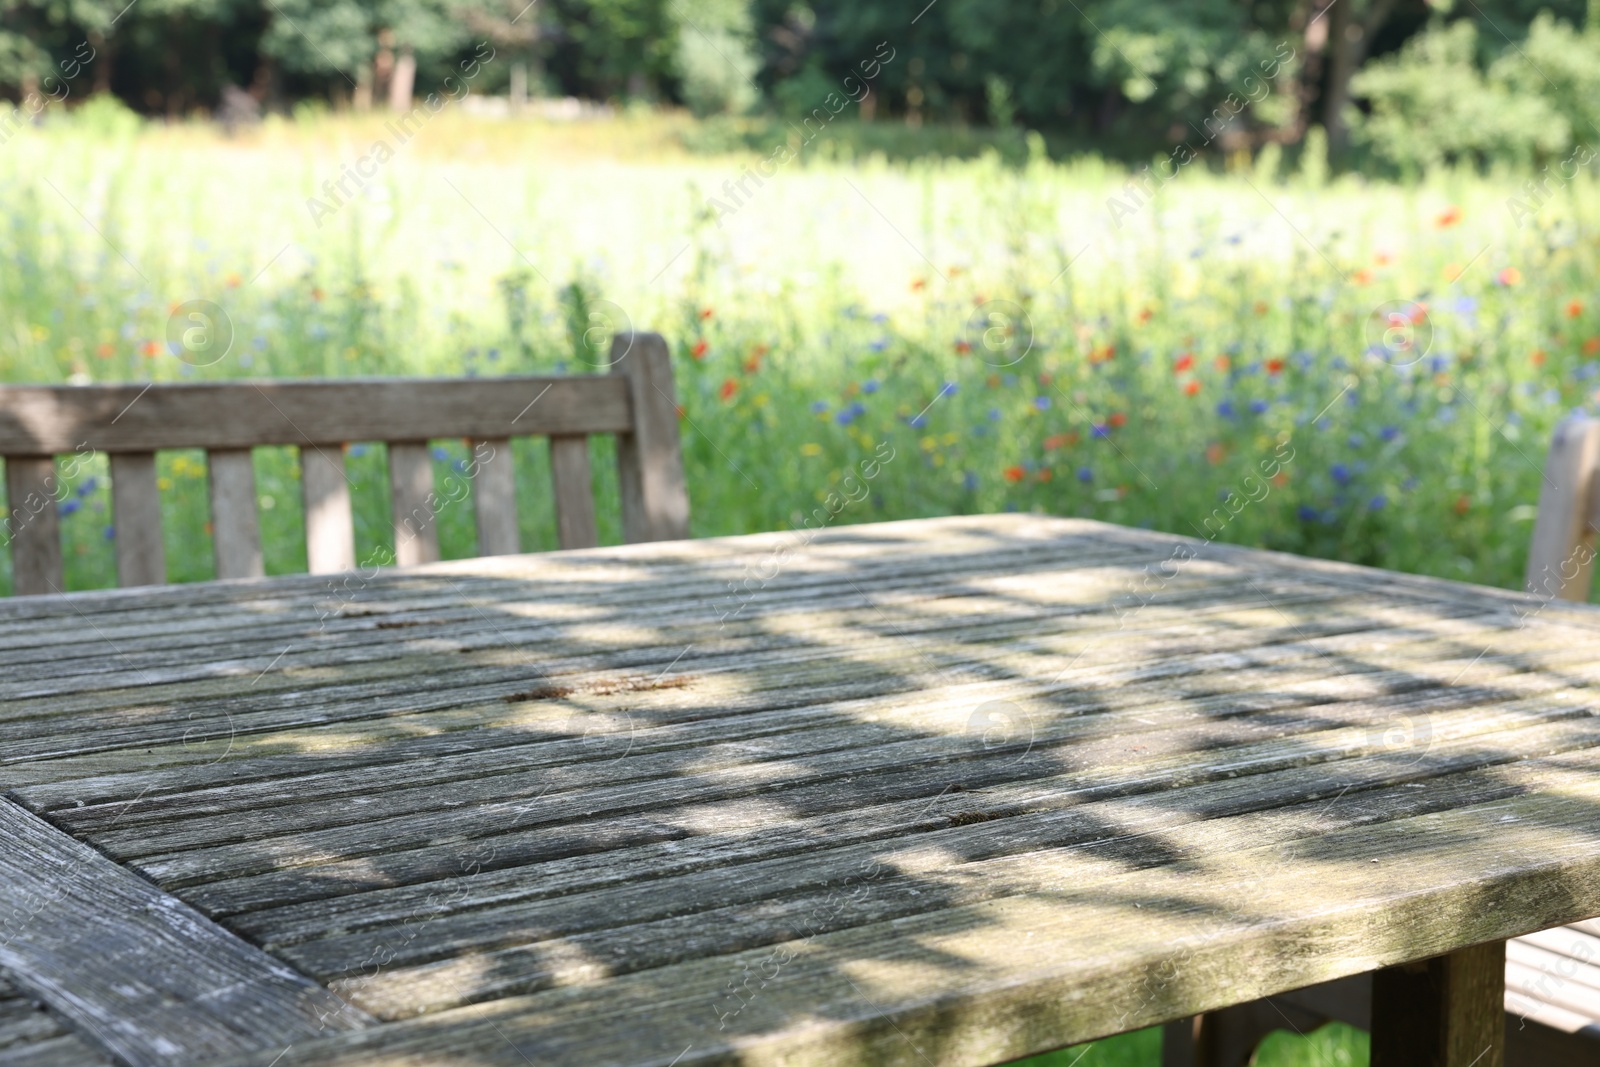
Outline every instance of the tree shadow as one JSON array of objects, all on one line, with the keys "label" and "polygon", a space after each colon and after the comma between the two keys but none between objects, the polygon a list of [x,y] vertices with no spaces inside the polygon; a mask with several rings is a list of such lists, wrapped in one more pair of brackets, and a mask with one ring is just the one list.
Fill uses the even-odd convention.
[{"label": "tree shadow", "polygon": [[391,1047],[434,1063],[770,1062],[785,1056],[869,1063],[991,1063],[1600,912],[1600,725],[1591,712],[1600,612],[1508,594],[1072,521],[1021,516],[846,528],[799,546],[792,534],[475,561],[376,574],[330,595],[325,578],[108,593],[74,601],[114,652],[70,640],[65,603],[36,600],[0,621],[23,642],[0,653],[5,726],[0,781],[13,797],[390,1024],[297,1047],[285,1064]]}]

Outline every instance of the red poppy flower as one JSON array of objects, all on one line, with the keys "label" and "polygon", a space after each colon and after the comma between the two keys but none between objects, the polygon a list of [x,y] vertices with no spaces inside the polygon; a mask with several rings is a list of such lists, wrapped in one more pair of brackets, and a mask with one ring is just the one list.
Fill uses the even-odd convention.
[{"label": "red poppy flower", "polygon": [[1185,353],[1176,360],[1173,368],[1175,373],[1181,373],[1188,370],[1193,366],[1194,362],[1193,356],[1189,353]]},{"label": "red poppy flower", "polygon": [[710,308],[704,308],[699,313],[700,320],[707,320],[714,316],[714,310]]},{"label": "red poppy flower", "polygon": [[1457,207],[1452,205],[1436,217],[1435,222],[1436,227],[1443,229],[1457,224],[1461,219],[1461,212]]},{"label": "red poppy flower", "polygon": [[964,340],[956,342],[954,346],[955,351],[959,354],[965,354],[970,353],[971,349],[970,343]]},{"label": "red poppy flower", "polygon": [[1569,318],[1576,318],[1581,315],[1584,306],[1580,300],[1574,299],[1569,302],[1566,306],[1566,313]]},{"label": "red poppy flower", "polygon": [[1201,388],[1200,383],[1195,380],[1191,380],[1184,384],[1183,390],[1186,395],[1192,396],[1197,395]]},{"label": "red poppy flower", "polygon": [[1053,476],[1053,471],[1049,468],[1043,468],[1037,474],[1037,480],[1041,482],[1048,482],[1052,480]]},{"label": "red poppy flower", "polygon": [[734,379],[730,378],[725,380],[720,389],[719,394],[724,401],[728,400],[735,395],[739,387],[737,382]]},{"label": "red poppy flower", "polygon": [[1585,355],[1592,356],[1600,353],[1600,337],[1590,337],[1583,342],[1582,346],[1582,350]]},{"label": "red poppy flower", "polygon": [[1025,477],[1026,473],[1023,467],[1014,465],[1005,469],[1002,474],[1006,481],[1015,483],[1020,481]]},{"label": "red poppy flower", "polygon": [[1113,412],[1108,416],[1107,423],[1114,428],[1118,428],[1124,426],[1127,421],[1127,416],[1121,412]]},{"label": "red poppy flower", "polygon": [[1265,363],[1265,369],[1269,375],[1277,375],[1283,371],[1285,364],[1284,360],[1276,358],[1268,359]]},{"label": "red poppy flower", "polygon": [[707,353],[709,348],[708,342],[701,338],[691,347],[691,356],[697,360],[703,359]]}]

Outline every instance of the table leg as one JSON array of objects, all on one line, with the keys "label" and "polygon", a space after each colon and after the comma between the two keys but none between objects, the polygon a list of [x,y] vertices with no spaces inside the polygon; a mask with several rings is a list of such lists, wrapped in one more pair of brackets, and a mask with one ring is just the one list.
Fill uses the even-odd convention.
[{"label": "table leg", "polygon": [[1373,976],[1371,1067],[1504,1067],[1504,1000],[1505,942],[1495,942],[1410,964],[1381,969]]}]

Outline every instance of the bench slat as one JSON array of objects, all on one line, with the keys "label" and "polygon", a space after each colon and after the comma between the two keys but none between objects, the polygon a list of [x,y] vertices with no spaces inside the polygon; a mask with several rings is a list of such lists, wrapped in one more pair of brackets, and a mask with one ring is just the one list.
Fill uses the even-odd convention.
[{"label": "bench slat", "polygon": [[556,508],[559,546],[563,549],[589,548],[598,546],[597,526],[593,498],[588,437],[563,435],[550,437],[550,457]]},{"label": "bench slat", "polygon": [[396,564],[403,566],[434,562],[439,559],[437,519],[430,499],[433,495],[433,474],[432,461],[427,442],[392,442],[387,445]]},{"label": "bench slat", "polygon": [[326,448],[304,448],[300,449],[305,518],[308,570],[314,574],[354,569],[353,527],[348,481],[345,474],[342,448],[333,446]]},{"label": "bench slat", "polygon": [[0,386],[0,455],[63,454],[93,450],[112,452],[191,448],[234,448],[389,440],[399,429],[413,439],[620,432],[630,428],[630,395],[625,382],[607,375],[423,380],[363,379],[162,384],[158,387],[109,385],[76,387]]},{"label": "bench slat", "polygon": [[166,572],[158,482],[154,451],[132,453],[114,453],[109,457],[113,513],[116,534],[115,551],[119,586],[128,587],[165,584]]},{"label": "bench slat", "polygon": [[489,438],[473,442],[473,462],[477,465],[472,489],[477,523],[477,543],[479,556],[506,555],[520,553],[519,527],[516,503],[515,474],[510,440],[506,438]]},{"label": "bench slat", "polygon": [[16,595],[44,594],[62,591],[62,560],[55,495],[59,487],[52,456],[7,455],[5,459],[8,501],[8,531],[12,553],[13,590]]},{"label": "bench slat", "polygon": [[617,452],[624,539],[629,543],[688,538],[688,503],[679,436],[677,407],[667,344],[660,335],[651,333],[619,333],[614,337],[610,356],[612,374],[628,381],[634,418],[631,430],[617,434]]},{"label": "bench slat", "polygon": [[208,476],[216,578],[251,578],[264,576],[264,561],[260,539],[252,452],[248,449],[216,449],[208,451]]}]

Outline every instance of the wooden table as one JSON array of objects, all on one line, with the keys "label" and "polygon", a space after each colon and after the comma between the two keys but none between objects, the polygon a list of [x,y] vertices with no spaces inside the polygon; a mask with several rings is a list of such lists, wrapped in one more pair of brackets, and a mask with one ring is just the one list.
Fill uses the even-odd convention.
[{"label": "wooden table", "polygon": [[1378,967],[1393,976],[1373,1027],[1431,1044],[1451,1067],[1493,1064],[1500,995],[1494,941],[1600,914],[1600,611],[1481,588],[1064,519],[988,516],[457,562],[336,579],[301,577],[0,601],[0,839],[0,1028],[23,1026],[34,1062],[161,1064],[988,1064]]}]

